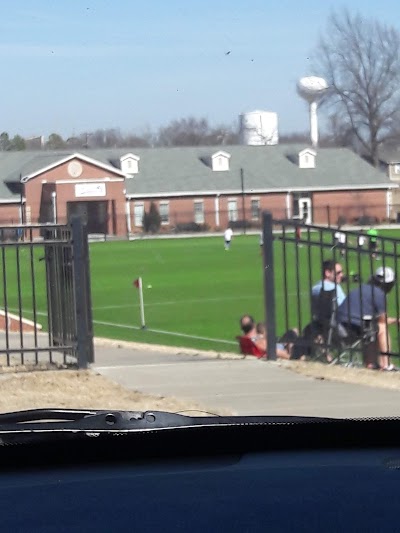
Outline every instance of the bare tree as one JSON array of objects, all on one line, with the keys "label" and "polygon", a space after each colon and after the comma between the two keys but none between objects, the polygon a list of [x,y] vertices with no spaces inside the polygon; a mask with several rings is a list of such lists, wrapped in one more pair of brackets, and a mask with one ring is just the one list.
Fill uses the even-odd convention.
[{"label": "bare tree", "polygon": [[309,143],[310,134],[307,132],[292,132],[288,133],[280,134],[279,138],[279,142],[282,144],[303,144],[308,145]]},{"label": "bare tree", "polygon": [[238,142],[238,136],[232,127],[221,125],[214,127],[210,126],[207,119],[203,118],[198,119],[194,117],[190,117],[172,121],[166,126],[159,129],[157,141],[157,145],[162,146],[197,146],[201,145],[206,146],[226,144],[234,144]]},{"label": "bare tree", "polygon": [[335,127],[345,133],[348,141],[353,134],[372,163],[378,165],[378,149],[381,144],[393,137],[396,120],[400,107],[400,35],[397,29],[374,20],[369,20],[359,15],[352,16],[347,10],[339,14],[334,13],[330,16],[327,30],[320,40],[315,55],[315,66],[320,74],[326,78],[331,88],[326,97],[323,107],[335,113]]},{"label": "bare tree", "polygon": [[195,146],[204,144],[204,138],[209,134],[209,126],[208,122],[205,118],[197,119],[192,117],[175,120],[166,126],[159,129],[157,144],[161,146]]}]

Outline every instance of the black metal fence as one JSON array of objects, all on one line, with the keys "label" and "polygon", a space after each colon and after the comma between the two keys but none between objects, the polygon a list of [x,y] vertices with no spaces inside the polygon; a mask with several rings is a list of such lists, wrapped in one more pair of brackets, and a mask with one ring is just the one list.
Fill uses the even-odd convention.
[{"label": "black metal fence", "polygon": [[44,225],[4,226],[0,228],[0,336],[3,340],[0,346],[0,366],[52,364],[64,365],[74,364],[84,369],[93,359],[93,337],[91,307],[88,241],[86,229],[80,218],[71,218],[70,224],[60,225]]},{"label": "black metal fence", "polygon": [[[296,357],[303,355],[307,358],[318,358],[327,362],[340,362],[353,363],[356,358],[366,364],[371,359],[366,350],[377,344],[382,355],[396,357],[400,356],[400,332],[398,320],[400,316],[399,265],[400,240],[385,236],[382,232],[350,231],[284,220],[275,220],[270,212],[263,214],[265,306],[269,357],[274,359],[276,355],[276,342],[285,330],[296,328],[299,335]],[[386,317],[382,323],[381,289],[390,291],[384,294],[383,299],[387,312]],[[364,312],[372,306],[375,313]],[[324,284],[319,283],[325,278]]]}]

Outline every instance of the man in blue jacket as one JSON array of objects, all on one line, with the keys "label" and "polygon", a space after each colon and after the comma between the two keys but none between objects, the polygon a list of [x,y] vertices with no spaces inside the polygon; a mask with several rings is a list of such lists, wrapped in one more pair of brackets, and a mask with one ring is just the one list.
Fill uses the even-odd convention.
[{"label": "man in blue jacket", "polygon": [[368,283],[364,283],[350,292],[348,296],[338,308],[337,315],[337,320],[341,323],[354,335],[358,338],[362,338],[364,331],[364,325],[366,321],[376,321],[377,325],[377,333],[375,347],[367,357],[366,364],[369,368],[377,367],[383,370],[397,370],[394,366],[390,364],[388,352],[389,353],[391,349],[390,335],[388,330],[388,326],[400,322],[399,318],[389,317],[387,315],[386,295],[392,290],[395,283],[395,275],[393,270],[389,267],[379,267],[371,278]]}]

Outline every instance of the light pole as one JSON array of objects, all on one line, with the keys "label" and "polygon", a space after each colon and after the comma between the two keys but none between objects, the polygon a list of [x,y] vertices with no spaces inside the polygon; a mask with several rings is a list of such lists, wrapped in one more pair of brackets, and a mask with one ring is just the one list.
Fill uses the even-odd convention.
[{"label": "light pole", "polygon": [[241,183],[242,199],[242,210],[243,230],[243,234],[246,234],[246,224],[245,205],[245,199],[244,180],[244,172],[242,167],[240,170]]}]

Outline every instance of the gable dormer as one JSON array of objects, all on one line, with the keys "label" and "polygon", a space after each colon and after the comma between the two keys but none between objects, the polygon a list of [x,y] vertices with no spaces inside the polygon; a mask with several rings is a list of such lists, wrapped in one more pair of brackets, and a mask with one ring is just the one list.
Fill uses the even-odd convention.
[{"label": "gable dormer", "polygon": [[316,151],[310,148],[306,148],[299,152],[298,156],[298,160],[299,168],[315,168],[316,164]]},{"label": "gable dormer", "polygon": [[224,151],[218,151],[211,156],[211,167],[213,171],[229,171],[229,162],[231,155],[228,153]]},{"label": "gable dormer", "polygon": [[135,155],[131,153],[129,153],[122,156],[121,155],[120,161],[120,165],[121,171],[125,174],[129,176],[132,176],[139,173],[139,169],[138,165],[140,158],[140,157]]}]

